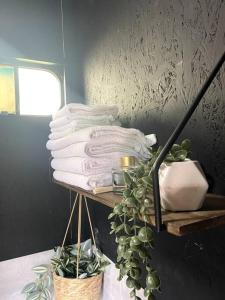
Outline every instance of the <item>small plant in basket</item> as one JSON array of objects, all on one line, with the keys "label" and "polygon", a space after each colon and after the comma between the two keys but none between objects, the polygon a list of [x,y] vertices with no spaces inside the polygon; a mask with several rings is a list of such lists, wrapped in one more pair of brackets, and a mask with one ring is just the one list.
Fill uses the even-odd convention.
[{"label": "small plant in basket", "polygon": [[[79,251],[77,245],[72,245],[60,247],[55,247],[55,255],[51,260],[51,264],[47,265],[42,265],[34,267],[33,270],[37,276],[36,281],[30,283],[25,286],[22,292],[25,296],[27,300],[49,300],[53,299],[53,274],[66,279],[87,279],[92,277],[94,281],[94,277],[99,277],[97,282],[101,288],[101,275],[105,270],[106,266],[110,264],[108,260],[104,256],[100,250],[92,246],[92,241],[90,239],[80,244]],[[80,265],[77,269],[77,262]],[[79,281],[78,285],[82,283]],[[56,297],[57,300],[61,298]]]},{"label": "small plant in basket", "polygon": [[91,239],[85,242],[80,244],[69,246],[65,246],[56,248],[56,254],[52,261],[54,288],[55,300],[71,300],[75,299],[96,300],[100,300],[103,274],[105,268],[109,263],[97,248],[92,246]]},{"label": "small plant in basket", "polygon": [[[54,271],[56,275],[67,278],[76,278],[83,279],[88,277],[92,277],[98,275],[103,272],[104,272],[105,268],[110,263],[105,258],[101,252],[101,251],[92,246],[91,240],[90,239],[81,244],[79,252],[77,245],[73,245],[61,247],[57,247],[55,250],[56,254],[54,258],[51,259],[52,266]],[[77,269],[77,262],[79,266]]]}]

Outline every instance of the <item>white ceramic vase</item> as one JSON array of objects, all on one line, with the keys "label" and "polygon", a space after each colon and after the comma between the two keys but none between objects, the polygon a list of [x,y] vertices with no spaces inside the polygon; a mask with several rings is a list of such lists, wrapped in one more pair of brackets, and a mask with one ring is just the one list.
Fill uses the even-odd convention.
[{"label": "white ceramic vase", "polygon": [[159,171],[159,181],[160,187],[161,203],[162,207],[166,210],[177,211],[192,211],[200,209],[202,205],[205,198],[206,193],[208,189],[208,184],[200,164],[196,161],[187,160],[183,162],[174,162],[170,164],[162,164]]}]

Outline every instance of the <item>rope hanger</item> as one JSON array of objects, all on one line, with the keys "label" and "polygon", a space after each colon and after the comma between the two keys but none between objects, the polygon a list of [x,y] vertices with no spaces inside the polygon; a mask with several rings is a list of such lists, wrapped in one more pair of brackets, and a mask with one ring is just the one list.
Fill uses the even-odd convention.
[{"label": "rope hanger", "polygon": [[61,248],[60,257],[64,246],[68,232],[70,225],[71,225],[72,217],[74,213],[76,205],[78,201],[78,195],[79,197],[78,217],[77,242],[77,247],[78,251],[77,258],[77,277],[78,279],[79,270],[80,254],[81,234],[82,227],[81,223],[82,219],[82,207],[83,199],[85,202],[86,212],[87,212],[89,224],[91,231],[91,233],[95,249],[97,249],[96,244],[96,242],[94,234],[93,227],[92,223],[89,209],[86,197],[81,194],[77,193],[75,197],[74,203],[73,205],[69,219],[66,230],[63,240]]}]

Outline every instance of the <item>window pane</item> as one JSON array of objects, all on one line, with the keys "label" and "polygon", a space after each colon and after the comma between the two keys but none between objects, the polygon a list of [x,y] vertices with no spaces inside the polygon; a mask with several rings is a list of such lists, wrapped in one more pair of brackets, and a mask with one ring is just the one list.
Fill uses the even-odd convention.
[{"label": "window pane", "polygon": [[18,68],[19,88],[19,94],[20,110],[20,114],[25,115],[49,115],[54,113],[60,108],[61,102],[61,92],[60,81],[55,75],[48,71],[36,69],[22,68]]},{"label": "window pane", "polygon": [[14,114],[16,113],[15,86],[14,73],[14,69],[13,67],[0,65],[0,112],[6,112]]}]

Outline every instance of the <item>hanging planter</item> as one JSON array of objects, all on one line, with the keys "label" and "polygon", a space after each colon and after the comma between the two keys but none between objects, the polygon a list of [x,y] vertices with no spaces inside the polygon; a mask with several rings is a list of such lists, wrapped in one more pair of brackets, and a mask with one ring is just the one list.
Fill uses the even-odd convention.
[{"label": "hanging planter", "polygon": [[63,246],[56,249],[56,256],[52,259],[54,288],[55,300],[72,300],[76,299],[83,300],[100,300],[103,274],[105,268],[109,263],[104,257],[102,253],[97,249],[89,211],[86,198],[84,198],[86,206],[90,227],[94,244],[94,247],[92,247],[91,239],[83,243],[80,243],[81,233],[82,200],[82,195],[79,195],[79,206],[78,229],[78,241],[77,245],[71,246],[64,246],[66,238],[76,204],[78,195],[77,194],[73,207],[62,245]]},{"label": "hanging planter", "polygon": [[[49,300],[53,299],[53,289],[54,291],[54,300],[72,300],[76,299],[83,300],[100,300],[103,275],[105,268],[109,263],[99,249],[97,249],[89,210],[88,207],[86,197],[84,197],[84,200],[86,208],[94,245],[93,247],[91,239],[81,243],[81,227],[82,205],[82,195],[77,194],[71,213],[64,238],[62,245],[63,246],[55,248],[55,255],[51,260],[51,264],[47,265],[42,265],[34,267],[33,270],[37,276],[35,281],[27,284],[22,291],[27,300],[32,300],[45,299]],[[75,245],[64,246],[66,238],[71,222],[77,201],[79,195],[78,239],[78,243]]]},{"label": "hanging planter", "polygon": [[100,274],[93,277],[88,278],[84,279],[78,279],[74,278],[72,279],[68,278],[64,278],[55,274],[54,275],[54,285],[55,299],[58,300],[70,300],[74,299],[87,300],[100,300],[101,293],[102,279],[102,273],[100,273]]}]

